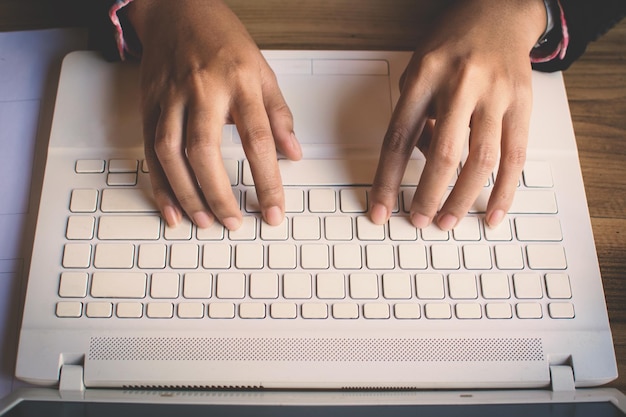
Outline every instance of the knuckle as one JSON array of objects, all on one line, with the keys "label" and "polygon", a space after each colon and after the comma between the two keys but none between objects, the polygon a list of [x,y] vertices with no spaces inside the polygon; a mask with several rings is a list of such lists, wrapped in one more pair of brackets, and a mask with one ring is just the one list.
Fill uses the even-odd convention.
[{"label": "knuckle", "polygon": [[524,166],[526,159],[526,148],[522,146],[515,146],[512,148],[507,150],[503,155],[504,162],[509,166],[520,169]]},{"label": "knuckle", "polygon": [[411,141],[410,131],[404,127],[400,126],[394,126],[390,128],[385,136],[383,145],[385,150],[397,154],[404,155],[411,152],[414,146],[412,139]]},{"label": "knuckle", "polygon": [[460,158],[459,152],[454,145],[455,144],[445,141],[444,142],[438,143],[437,146],[431,148],[429,155],[428,154],[429,159],[434,160],[441,168],[446,169],[450,169],[454,168],[458,165]]},{"label": "knuckle", "polygon": [[172,135],[161,135],[156,137],[154,145],[154,151],[159,160],[164,163],[171,160],[176,157],[180,155],[181,151],[181,143],[179,139]]}]

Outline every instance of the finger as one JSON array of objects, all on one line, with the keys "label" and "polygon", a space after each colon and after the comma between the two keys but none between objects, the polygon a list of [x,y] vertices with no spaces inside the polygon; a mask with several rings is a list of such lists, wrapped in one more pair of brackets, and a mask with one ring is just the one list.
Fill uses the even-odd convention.
[{"label": "finger", "polygon": [[155,202],[157,206],[168,226],[175,227],[182,219],[182,210],[177,203],[176,199],[169,185],[165,174],[158,161],[155,150],[154,141],[155,135],[160,113],[159,108],[155,108],[151,111],[144,110],[143,126],[144,138],[144,153],[150,177]]},{"label": "finger", "polygon": [[155,143],[154,147],[158,160],[179,203],[190,219],[200,227],[209,227],[213,221],[213,215],[209,213],[203,200],[195,178],[192,173],[185,154],[183,138],[184,134],[183,129],[185,116],[184,105],[178,104],[162,108],[155,132]]},{"label": "finger", "polygon": [[199,184],[203,195],[213,214],[228,230],[235,230],[239,228],[242,216],[238,203],[234,197],[228,175],[223,162],[220,146],[224,117],[211,111],[208,106],[198,103],[191,103],[187,113],[186,146],[188,159]]},{"label": "finger", "polygon": [[300,160],[302,157],[302,149],[294,133],[293,118],[292,114],[276,82],[275,78],[272,73],[272,78],[263,85],[263,96],[265,99],[265,106],[269,120],[273,137],[277,148],[281,153],[291,160]]},{"label": "finger", "polygon": [[387,221],[396,203],[399,188],[407,166],[408,161],[411,155],[424,126],[427,103],[427,97],[418,88],[403,91],[394,111],[387,131],[383,140],[377,168],[370,194],[370,212],[371,220],[377,224],[382,224]]},{"label": "finger", "polygon": [[526,98],[522,94],[518,94],[517,104],[506,113],[503,120],[503,127],[500,163],[494,186],[488,204],[485,215],[486,222],[489,227],[495,227],[502,221],[512,204],[519,180],[525,163],[532,101],[530,88]]},{"label": "finger", "polygon": [[280,172],[278,168],[275,143],[270,124],[261,96],[261,91],[252,91],[248,90],[239,94],[239,98],[231,112],[242,140],[242,145],[250,166],[263,218],[269,225],[276,225],[282,222],[284,215],[284,196]]},{"label": "finger", "polygon": [[459,220],[466,215],[483,188],[494,168],[498,158],[502,129],[502,111],[497,105],[489,108],[480,108],[475,110],[472,116],[468,156],[464,164],[454,187],[441,209],[437,218],[437,225],[444,230],[449,230],[455,227]]},{"label": "finger", "polygon": [[439,110],[446,109],[446,111],[437,111],[438,115],[424,169],[422,174],[412,202],[410,215],[412,224],[419,228],[424,228],[431,223],[438,210],[449,183],[458,167],[471,116],[471,101],[464,98],[458,92],[456,98],[450,101],[445,100]]}]

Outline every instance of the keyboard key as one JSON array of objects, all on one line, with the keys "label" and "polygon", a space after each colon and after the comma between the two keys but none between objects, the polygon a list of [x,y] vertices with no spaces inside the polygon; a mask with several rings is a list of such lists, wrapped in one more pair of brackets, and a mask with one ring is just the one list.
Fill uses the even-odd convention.
[{"label": "keyboard key", "polygon": [[270,307],[270,314],[272,318],[279,319],[295,319],[297,315],[297,307],[295,303],[273,303]]},{"label": "keyboard key", "polygon": [[564,249],[562,246],[553,244],[547,245],[528,245],[526,249],[528,258],[528,264],[531,269],[540,270],[546,270],[558,269],[562,270],[567,268],[567,263]]},{"label": "keyboard key", "polygon": [[370,273],[354,273],[349,275],[349,285],[350,297],[354,299],[374,299],[378,298],[378,278],[376,274]]},{"label": "keyboard key", "polygon": [[123,188],[118,189],[106,189],[102,191],[102,195],[101,210],[106,213],[127,212],[156,212],[158,211],[150,190],[135,188],[131,189]]},{"label": "keyboard key", "polygon": [[482,318],[482,312],[481,305],[477,303],[460,303],[455,306],[455,313],[458,319],[478,319]]},{"label": "keyboard key", "polygon": [[426,247],[422,244],[402,244],[398,246],[398,256],[400,268],[405,269],[426,269],[427,267]]},{"label": "keyboard key", "polygon": [[366,212],[368,207],[367,202],[367,192],[365,188],[352,188],[350,189],[344,189],[340,190],[340,210],[345,213],[362,213]]},{"label": "keyboard key", "polygon": [[223,162],[226,172],[230,181],[230,185],[233,186],[237,185],[239,182],[239,166],[237,160],[225,159]]},{"label": "keyboard key", "polygon": [[516,310],[517,316],[521,319],[539,319],[543,317],[542,309],[541,304],[537,303],[518,303],[516,306]]},{"label": "keyboard key", "polygon": [[335,319],[357,319],[359,316],[359,311],[358,304],[354,303],[337,303],[332,305],[332,314]]},{"label": "keyboard key", "polygon": [[150,286],[150,296],[153,298],[177,298],[179,294],[179,276],[177,273],[165,272],[153,273]]},{"label": "keyboard key", "polygon": [[350,217],[346,216],[331,216],[325,218],[325,235],[327,240],[335,241],[340,240],[352,240],[353,236],[352,225],[352,221]]},{"label": "keyboard key", "polygon": [[511,230],[510,221],[507,217],[497,226],[492,228],[485,224],[484,225],[485,238],[489,241],[512,241],[512,234]]},{"label": "keyboard key", "polygon": [[93,238],[94,234],[95,218],[90,216],[69,216],[66,231],[66,238],[69,240],[89,240]]},{"label": "keyboard key", "polygon": [[62,264],[66,268],[87,268],[90,266],[91,256],[91,245],[87,244],[79,243],[69,243],[64,246],[64,250]]},{"label": "keyboard key", "polygon": [[198,319],[204,317],[204,305],[201,303],[188,302],[184,302],[177,305],[177,314],[179,318],[186,319]]},{"label": "keyboard key", "polygon": [[231,319],[235,317],[235,305],[232,303],[210,303],[208,307],[208,317],[215,319]]},{"label": "keyboard key", "polygon": [[137,173],[109,173],[107,176],[107,185],[112,186],[133,186],[137,184]]},{"label": "keyboard key", "polygon": [[268,266],[272,269],[295,269],[297,265],[297,261],[296,257],[297,249],[296,245],[290,244],[270,244],[268,247]]},{"label": "keyboard key", "polygon": [[399,273],[385,273],[382,278],[383,295],[385,299],[410,299],[412,294],[411,287],[411,279],[409,274]]},{"label": "keyboard key", "polygon": [[296,240],[319,240],[321,237],[320,218],[315,216],[298,216],[293,218],[292,222],[293,232],[293,238]]},{"label": "keyboard key", "polygon": [[262,240],[270,240],[274,241],[287,240],[289,236],[288,226],[289,222],[288,218],[284,217],[282,222],[278,225],[273,226],[268,224],[264,222],[261,222],[261,231],[260,235]]},{"label": "keyboard key", "polygon": [[318,273],[316,278],[316,289],[317,297],[321,299],[341,299],[345,298],[345,290],[344,275],[340,273]]},{"label": "keyboard key", "polygon": [[59,292],[59,297],[70,297],[81,298],[86,296],[87,292],[88,274],[84,272],[63,272],[60,277]]},{"label": "keyboard key", "polygon": [[545,275],[546,288],[548,297],[554,299],[568,299],[572,297],[571,289],[568,275],[561,273],[549,273]]},{"label": "keyboard key", "polygon": [[206,269],[228,269],[231,265],[231,246],[225,243],[208,243],[203,246],[203,267]]},{"label": "keyboard key", "polygon": [[462,250],[464,262],[466,269],[473,270],[488,270],[492,268],[491,251],[489,246],[485,245],[465,245]]},{"label": "keyboard key", "polygon": [[394,216],[389,219],[389,233],[390,239],[400,241],[415,241],[417,238],[417,228],[414,227],[406,216]]},{"label": "keyboard key", "polygon": [[145,273],[120,271],[121,272],[94,272],[92,277],[91,290],[91,296],[95,298],[144,298],[146,294],[147,275]]},{"label": "keyboard key", "polygon": [[120,318],[139,318],[143,317],[143,307],[142,303],[136,302],[121,302],[116,305],[116,316]]},{"label": "keyboard key", "polygon": [[435,274],[429,273],[427,274],[418,274],[415,276],[416,288],[416,294],[419,299],[443,299],[445,295],[444,290],[444,282],[442,274]]},{"label": "keyboard key", "polygon": [[58,302],[56,306],[56,313],[57,317],[64,318],[77,318],[82,316],[82,312],[83,304],[80,302],[69,302],[63,301],[65,302]]},{"label": "keyboard key", "polygon": [[561,227],[559,219],[555,217],[519,217],[515,219],[515,226],[518,240],[523,241],[559,241],[563,240]]},{"label": "keyboard key", "polygon": [[308,319],[324,319],[328,318],[328,306],[324,303],[304,303],[301,307],[301,313],[303,318]]},{"label": "keyboard key", "polygon": [[189,243],[177,243],[171,245],[170,252],[170,267],[177,269],[194,269],[198,267],[199,261],[198,262],[199,254],[199,248],[197,244]]},{"label": "keyboard key", "polygon": [[240,244],[235,247],[235,267],[242,269],[261,269],[264,265],[264,247],[262,244],[250,243],[245,244]]},{"label": "keyboard key", "polygon": [[553,179],[550,165],[546,162],[538,161],[526,161],[523,173],[523,177],[526,187],[537,188],[549,188],[553,186]]},{"label": "keyboard key", "polygon": [[159,238],[161,221],[160,217],[156,216],[116,216],[102,215],[99,220],[98,237],[101,240],[155,240]]},{"label": "keyboard key", "polygon": [[231,272],[229,273],[220,273],[217,275],[216,296],[222,299],[240,299],[244,298],[246,293],[245,288],[246,281],[244,273]]},{"label": "keyboard key", "polygon": [[224,237],[224,228],[219,222],[215,221],[207,228],[198,228],[196,232],[196,236],[198,240],[222,240]]},{"label": "keyboard key", "polygon": [[359,240],[377,240],[377,241],[385,239],[385,232],[384,225],[379,225],[375,224],[366,216],[358,216],[356,219],[356,224],[357,236]]},{"label": "keyboard key", "polygon": [[166,245],[159,243],[154,243],[152,244],[143,244],[139,245],[138,258],[138,267],[144,269],[160,269],[165,268],[166,262]]},{"label": "keyboard key", "polygon": [[283,297],[287,299],[308,299],[312,297],[312,286],[311,275],[306,273],[298,273],[294,272],[292,273],[285,273],[283,276]]},{"label": "keyboard key", "polygon": [[361,246],[357,244],[338,244],[333,247],[333,252],[334,264],[335,268],[340,269],[360,269],[362,266],[361,250]]},{"label": "keyboard key", "polygon": [[575,313],[573,304],[569,303],[551,303],[548,305],[548,309],[550,317],[554,319],[570,319],[575,317]]},{"label": "keyboard key", "polygon": [[558,211],[555,193],[550,190],[518,190],[515,194],[514,200],[509,210],[509,213],[522,214],[556,214]]},{"label": "keyboard key", "polygon": [[513,275],[513,281],[515,296],[520,299],[541,299],[543,296],[541,277],[539,274],[531,273],[517,273]]},{"label": "keyboard key", "polygon": [[368,245],[365,247],[366,263],[367,267],[374,270],[389,269],[393,269],[395,265],[395,257],[393,247],[392,245],[381,244],[377,245]]},{"label": "keyboard key", "polygon": [[138,161],[130,159],[113,159],[109,161],[109,172],[114,173],[122,173],[137,172],[138,168]]},{"label": "keyboard key", "polygon": [[480,226],[479,221],[477,217],[465,217],[460,220],[456,227],[452,230],[454,239],[458,241],[479,241],[481,237],[480,232]]},{"label": "keyboard key", "polygon": [[301,253],[301,267],[304,269],[329,269],[329,247],[324,244],[305,244],[300,247]]},{"label": "keyboard key", "polygon": [[431,245],[431,257],[432,265],[434,269],[442,269],[455,270],[460,268],[460,263],[458,247],[456,245],[436,244]]},{"label": "keyboard key", "polygon": [[363,316],[367,319],[390,319],[390,314],[389,305],[384,303],[366,303],[363,307]]},{"label": "keyboard key", "polygon": [[508,319],[512,318],[512,312],[510,304],[506,303],[488,303],[486,306],[486,316],[490,319]]},{"label": "keyboard key", "polygon": [[122,269],[129,269],[133,267],[134,263],[134,255],[135,249],[133,244],[129,243],[101,243],[96,245],[94,259],[94,267],[101,269],[105,268]]},{"label": "keyboard key", "polygon": [[74,213],[82,213],[95,212],[97,207],[98,191],[93,189],[76,189],[72,191],[70,202],[70,211]]},{"label": "keyboard key", "polygon": [[185,273],[183,281],[183,297],[189,299],[209,299],[212,295],[212,283],[213,277],[211,273],[201,272],[197,272],[195,273]]},{"label": "keyboard key", "polygon": [[522,250],[520,246],[516,245],[497,245],[494,247],[494,251],[496,262],[498,269],[511,270],[520,270],[524,268],[524,262],[522,254]]},{"label": "keyboard key", "polygon": [[426,318],[431,319],[440,320],[445,319],[449,319],[452,317],[451,310],[451,306],[446,303],[429,303],[424,306],[424,310]]},{"label": "keyboard key", "polygon": [[85,313],[87,317],[94,318],[108,318],[112,317],[112,313],[113,309],[112,303],[108,302],[89,302],[86,306],[86,311]]},{"label": "keyboard key", "polygon": [[173,317],[174,307],[172,303],[164,303],[158,302],[160,303],[148,303],[146,307],[146,315],[148,318],[161,319],[168,319]]},{"label": "keyboard key", "polygon": [[510,298],[510,289],[508,275],[503,273],[483,273],[481,276],[481,288],[483,297],[487,299],[506,299]]},{"label": "keyboard key", "polygon": [[192,236],[192,225],[188,218],[183,218],[177,226],[171,227],[166,224],[165,226],[164,235],[165,239],[170,240],[190,240]]},{"label": "keyboard key", "polygon": [[394,309],[394,316],[398,319],[418,319],[421,317],[421,313],[419,304],[399,303],[400,304],[395,304]]},{"label": "keyboard key", "polygon": [[478,293],[476,283],[476,279],[473,274],[463,273],[455,273],[449,275],[448,279],[449,291],[450,297],[454,299],[474,299],[478,298]]},{"label": "keyboard key", "polygon": [[285,208],[285,213],[300,213],[304,211],[304,191],[300,189],[288,188],[284,188]]},{"label": "keyboard key", "polygon": [[278,275],[274,273],[252,273],[250,276],[250,298],[274,299],[278,298],[279,293],[278,284]]},{"label": "keyboard key", "polygon": [[80,174],[84,174],[103,173],[105,168],[105,160],[99,160],[91,159],[87,160],[83,159],[81,160],[77,160],[75,166],[75,172]]},{"label": "keyboard key", "polygon": [[230,240],[254,240],[256,237],[256,218],[252,216],[243,216],[242,223],[239,229],[228,231]]},{"label": "keyboard key", "polygon": [[266,307],[264,303],[255,303],[248,302],[242,303],[239,307],[239,316],[244,319],[260,319],[265,318],[266,314]]},{"label": "keyboard key", "polygon": [[430,225],[422,229],[421,230],[422,239],[426,241],[445,241],[449,240],[449,232],[441,230],[439,227],[431,223]]},{"label": "keyboard key", "polygon": [[334,190],[330,189],[313,189],[309,191],[309,211],[316,213],[331,213],[336,211],[336,205],[335,194]]}]

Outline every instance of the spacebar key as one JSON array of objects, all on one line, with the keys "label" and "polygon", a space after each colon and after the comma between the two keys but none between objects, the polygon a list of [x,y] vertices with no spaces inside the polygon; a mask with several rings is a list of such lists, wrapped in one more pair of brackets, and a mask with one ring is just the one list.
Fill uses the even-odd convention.
[{"label": "spacebar key", "polygon": [[151,191],[139,188],[135,189],[104,189],[102,195],[101,210],[104,212],[156,212],[158,211],[153,199]]},{"label": "spacebar key", "polygon": [[[378,159],[308,159],[298,161],[282,160],[278,161],[284,186],[295,186],[318,185],[322,186],[341,185],[371,185],[375,174],[378,163]],[[402,185],[417,185],[422,167],[424,161],[410,160],[402,180]],[[249,164],[245,160],[243,175],[243,184],[249,186],[254,185]]]}]

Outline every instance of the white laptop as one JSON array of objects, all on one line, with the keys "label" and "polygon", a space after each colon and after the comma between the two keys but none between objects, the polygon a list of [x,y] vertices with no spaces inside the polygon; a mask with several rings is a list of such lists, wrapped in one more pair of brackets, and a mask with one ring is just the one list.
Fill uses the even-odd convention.
[{"label": "white laptop", "polygon": [[[255,395],[201,394],[209,402],[282,403],[290,394],[268,394],[265,389],[531,389],[535,391],[503,391],[500,398],[555,398],[550,389],[572,393],[566,398],[585,398],[572,390],[608,383],[618,374],[565,89],[560,74],[533,74],[534,98],[527,163],[509,216],[499,229],[486,229],[482,216],[493,177],[465,220],[454,230],[446,233],[434,227],[418,231],[407,223],[407,211],[424,159],[417,150],[411,158],[391,221],[382,227],[367,221],[367,196],[385,129],[398,95],[398,79],[411,55],[405,52],[325,51],[264,51],[291,109],[305,159],[297,163],[279,161],[287,197],[285,223],[272,228],[260,220],[253,185],[236,130],[230,125],[223,130],[223,156],[244,215],[244,226],[233,234],[217,225],[203,231],[187,223],[173,229],[165,227],[152,201],[148,174],[145,167],[138,101],[138,68],[131,64],[107,63],[94,52],[72,52],[64,61],[57,97],[28,284],[16,369],[18,379],[56,388],[70,398],[104,398],[120,391],[99,388],[128,389],[125,398],[163,398],[156,390],[140,394],[132,389],[170,390],[252,389]],[[453,391],[418,400],[419,395],[365,394],[354,397],[315,397],[306,393],[297,401],[333,404],[385,402],[427,403],[464,397]],[[185,393],[171,394],[174,402],[189,400]]]}]

